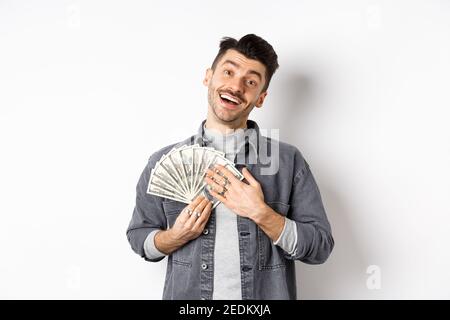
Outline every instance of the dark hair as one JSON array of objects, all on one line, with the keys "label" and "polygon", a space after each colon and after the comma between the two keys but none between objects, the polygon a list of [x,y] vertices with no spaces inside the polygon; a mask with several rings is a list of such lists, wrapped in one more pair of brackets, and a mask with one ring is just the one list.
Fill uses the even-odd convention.
[{"label": "dark hair", "polygon": [[271,78],[279,66],[278,61],[278,57],[272,46],[266,41],[260,37],[253,34],[247,34],[240,39],[239,41],[230,37],[223,37],[220,43],[220,49],[214,60],[211,68],[215,70],[217,64],[221,57],[225,54],[227,50],[232,49],[237,51],[250,59],[256,60],[262,63],[266,68],[265,84],[262,91],[264,92],[268,88]]}]

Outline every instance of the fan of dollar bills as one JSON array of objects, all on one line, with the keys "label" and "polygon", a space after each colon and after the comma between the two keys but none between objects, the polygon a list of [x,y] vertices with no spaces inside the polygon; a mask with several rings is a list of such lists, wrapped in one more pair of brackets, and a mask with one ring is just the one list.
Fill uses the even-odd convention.
[{"label": "fan of dollar bills", "polygon": [[235,168],[234,163],[225,158],[224,153],[208,147],[201,147],[197,144],[195,145],[185,145],[178,148],[174,148],[168,153],[163,155],[152,170],[148,186],[147,193],[158,196],[182,202],[189,204],[194,199],[199,195],[203,195],[213,202],[213,208],[221,202],[211,196],[203,179],[208,168],[212,168],[216,163],[224,166],[230,171],[240,180],[244,178],[242,174]]}]

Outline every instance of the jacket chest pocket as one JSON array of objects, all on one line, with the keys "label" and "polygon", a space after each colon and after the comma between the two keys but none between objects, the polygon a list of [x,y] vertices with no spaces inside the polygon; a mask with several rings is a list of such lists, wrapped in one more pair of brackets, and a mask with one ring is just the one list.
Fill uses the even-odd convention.
[{"label": "jacket chest pocket", "polygon": [[[284,255],[286,254],[283,249],[276,245],[274,245],[272,240],[265,234],[263,230],[259,227],[257,228],[258,246],[258,265],[260,270],[270,270],[285,267],[286,263]],[[286,216],[289,210],[290,205],[279,202],[268,202],[267,204],[275,211],[281,215]]]},{"label": "jacket chest pocket", "polygon": [[[192,267],[192,259],[194,248],[196,242],[195,240],[191,240],[183,246],[178,249],[172,253],[172,259],[173,263],[183,266],[188,267]],[[172,228],[176,220],[182,211],[188,204],[176,201],[170,200],[168,201],[162,201],[163,208],[167,221],[168,228]]]}]

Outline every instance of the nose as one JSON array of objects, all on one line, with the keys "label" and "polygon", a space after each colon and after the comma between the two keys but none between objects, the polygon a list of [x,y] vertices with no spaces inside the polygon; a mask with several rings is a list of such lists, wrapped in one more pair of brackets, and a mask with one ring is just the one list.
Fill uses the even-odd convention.
[{"label": "nose", "polygon": [[229,80],[228,84],[228,88],[234,92],[238,94],[242,94],[243,92],[244,84],[244,80],[238,77],[236,77],[234,78]]}]

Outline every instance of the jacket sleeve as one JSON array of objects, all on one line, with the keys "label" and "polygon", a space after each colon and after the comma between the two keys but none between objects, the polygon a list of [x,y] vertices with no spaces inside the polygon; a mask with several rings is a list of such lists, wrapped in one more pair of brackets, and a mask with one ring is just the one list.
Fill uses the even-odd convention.
[{"label": "jacket sleeve", "polygon": [[147,261],[156,262],[162,260],[164,256],[152,259],[149,259],[146,255],[144,245],[146,239],[150,233],[156,230],[165,230],[167,227],[167,223],[162,204],[162,198],[146,193],[151,170],[157,161],[150,157],[149,161],[141,175],[136,188],[136,201],[133,213],[126,234],[132,249]]},{"label": "jacket sleeve", "polygon": [[299,151],[296,149],[294,171],[294,176],[290,199],[290,208],[287,216],[295,222],[297,230],[297,245],[294,254],[284,256],[288,259],[295,259],[310,264],[320,264],[325,262],[333,250],[334,244],[330,225],[322,202],[321,195],[315,180],[308,164]]}]

